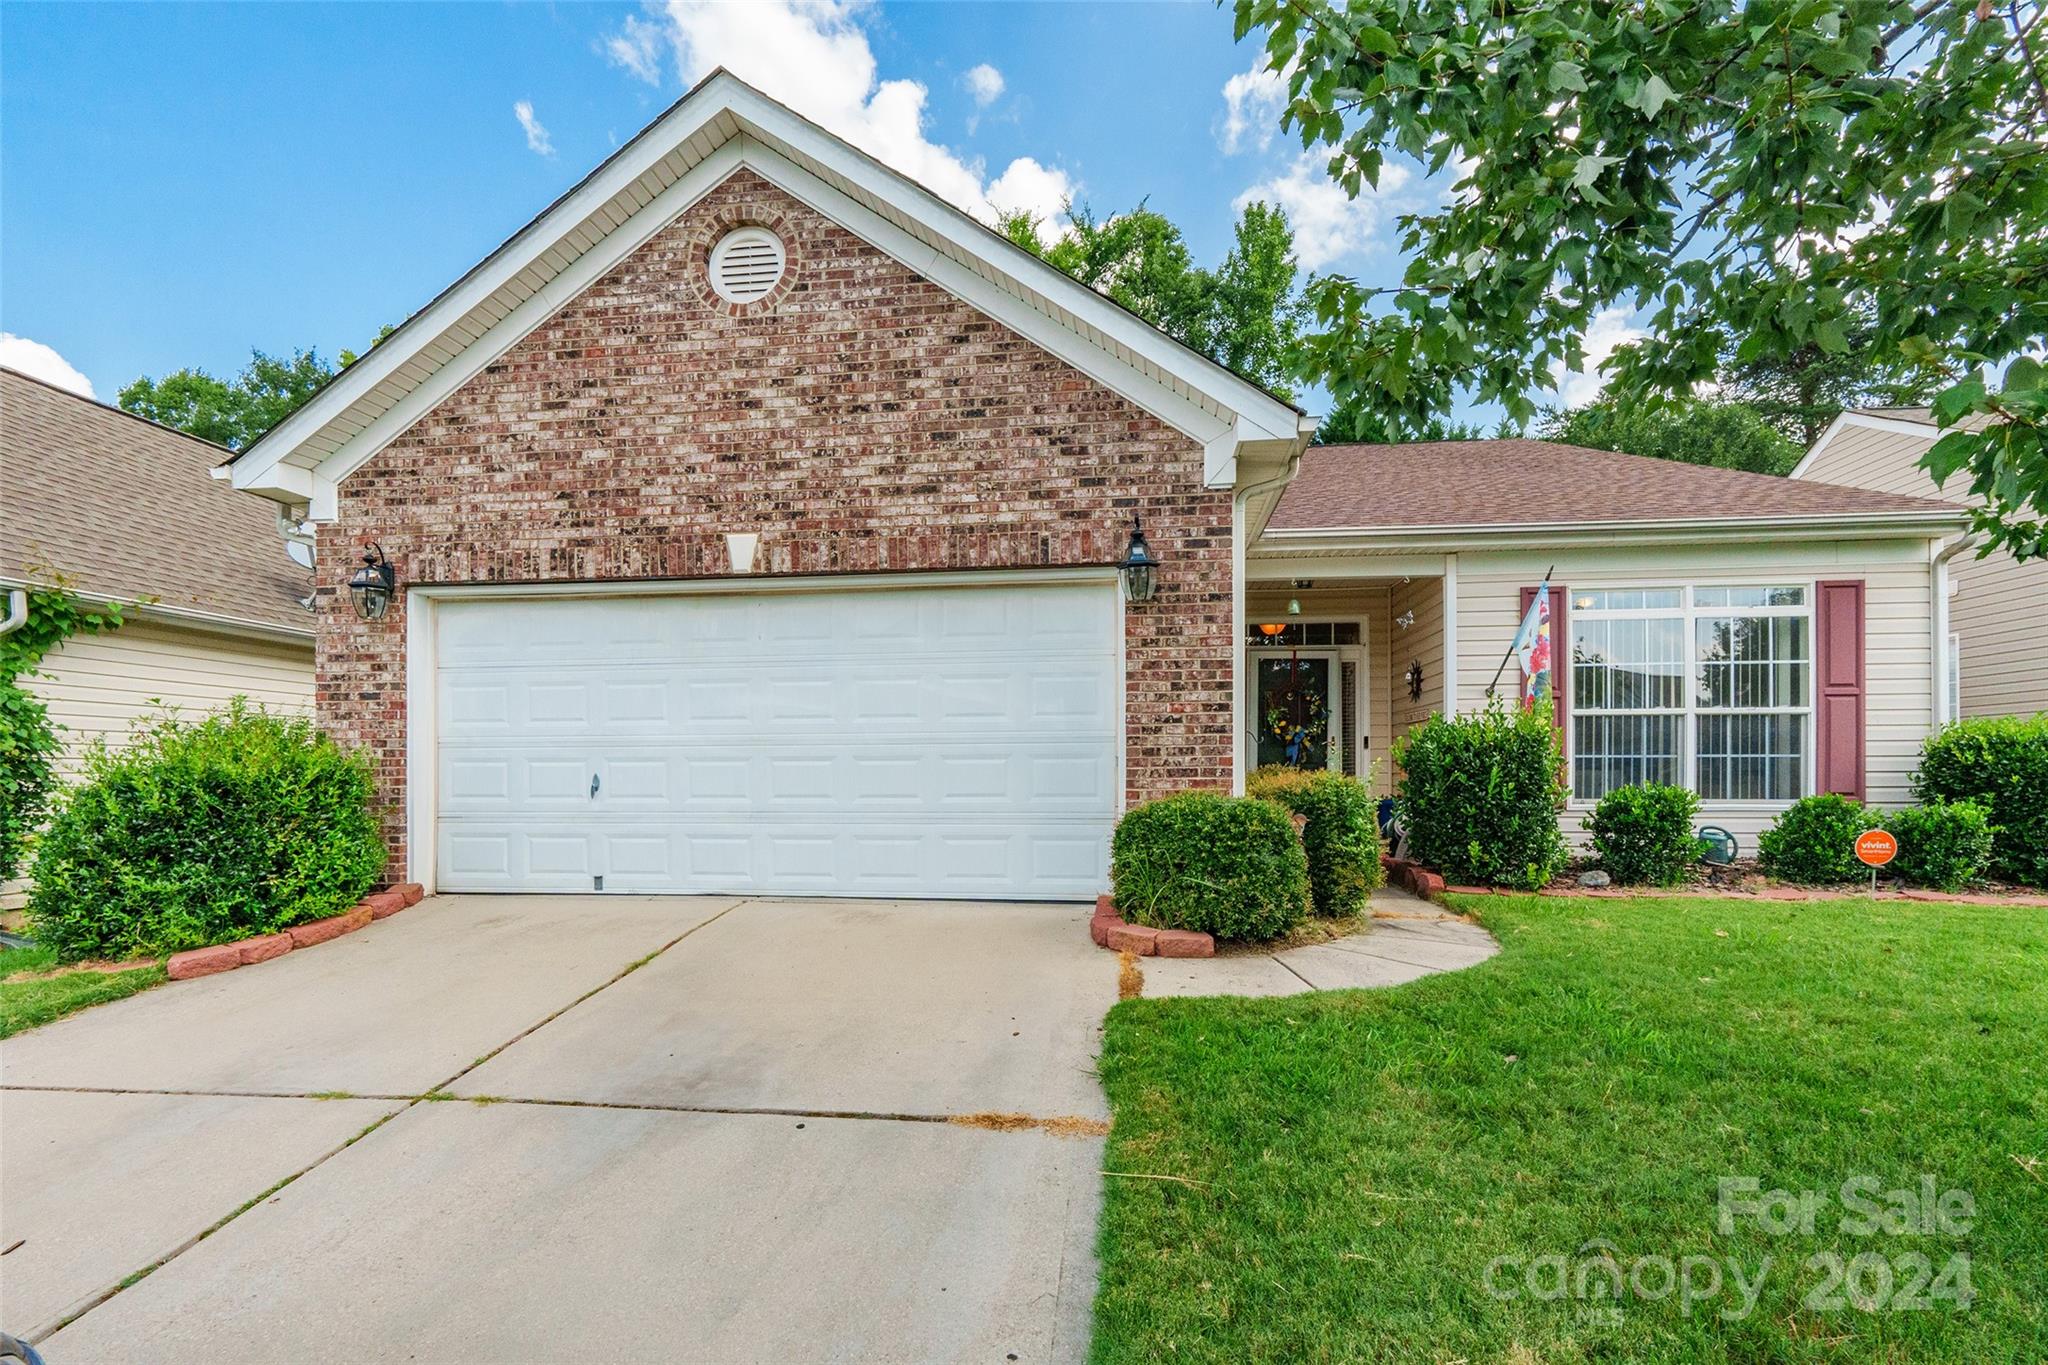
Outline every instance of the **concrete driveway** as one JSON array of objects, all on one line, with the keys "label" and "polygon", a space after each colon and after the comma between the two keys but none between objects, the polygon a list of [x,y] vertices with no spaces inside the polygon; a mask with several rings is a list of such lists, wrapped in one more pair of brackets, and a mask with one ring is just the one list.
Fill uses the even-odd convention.
[{"label": "concrete driveway", "polygon": [[1105,1120],[1093,1067],[1102,1016],[1115,997],[1115,961],[1088,942],[1085,907],[683,898],[439,897],[339,941],[217,977],[167,986],[0,1043],[0,1249],[0,1328],[35,1339],[52,1365],[86,1361],[1074,1359],[1086,1351],[1102,1141],[1090,1124],[1024,1128],[958,1120],[981,1114]]}]

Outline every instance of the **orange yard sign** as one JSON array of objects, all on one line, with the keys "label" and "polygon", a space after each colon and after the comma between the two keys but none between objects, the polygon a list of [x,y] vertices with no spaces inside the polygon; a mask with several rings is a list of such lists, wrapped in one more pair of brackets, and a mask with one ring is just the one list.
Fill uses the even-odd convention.
[{"label": "orange yard sign", "polygon": [[1873,868],[1881,867],[1890,863],[1896,857],[1899,847],[1896,837],[1886,830],[1867,830],[1859,835],[1855,844],[1855,854],[1860,861]]}]

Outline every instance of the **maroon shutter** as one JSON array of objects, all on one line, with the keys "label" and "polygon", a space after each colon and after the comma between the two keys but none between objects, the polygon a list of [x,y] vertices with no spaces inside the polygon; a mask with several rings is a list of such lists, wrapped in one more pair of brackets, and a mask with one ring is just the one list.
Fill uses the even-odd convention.
[{"label": "maroon shutter", "polygon": [[1817,582],[1815,610],[1815,661],[1816,769],[1817,791],[1864,799],[1865,790],[1865,584],[1861,579]]},{"label": "maroon shutter", "polygon": [[[1550,589],[1552,664],[1552,682],[1555,701],[1554,721],[1562,739],[1566,729],[1570,690],[1569,668],[1570,644],[1567,616],[1568,591],[1565,587],[1553,584]],[[1520,589],[1520,612],[1517,618],[1517,630],[1534,602],[1536,587],[1532,585]],[[1518,678],[1524,679],[1518,666]]]}]

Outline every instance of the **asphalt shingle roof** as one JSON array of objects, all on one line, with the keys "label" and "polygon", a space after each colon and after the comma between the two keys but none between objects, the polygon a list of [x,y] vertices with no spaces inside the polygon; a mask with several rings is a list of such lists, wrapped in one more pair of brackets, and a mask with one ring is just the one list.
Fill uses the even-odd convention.
[{"label": "asphalt shingle roof", "polygon": [[271,504],[208,476],[227,450],[9,370],[0,369],[0,576],[17,581],[40,578],[53,568],[77,590],[136,604],[153,599],[162,606],[311,634],[313,615],[298,604],[312,589],[312,576],[287,557]]},{"label": "asphalt shingle roof", "polygon": [[1269,530],[1353,530],[1553,524],[1615,524],[1696,519],[1952,512],[1962,516],[1964,509],[1947,502],[1664,460],[1532,439],[1487,440],[1311,446],[1269,522]]}]

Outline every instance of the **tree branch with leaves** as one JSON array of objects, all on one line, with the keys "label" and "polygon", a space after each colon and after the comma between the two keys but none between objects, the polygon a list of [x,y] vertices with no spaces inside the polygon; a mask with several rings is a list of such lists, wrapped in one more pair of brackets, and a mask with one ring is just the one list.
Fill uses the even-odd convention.
[{"label": "tree branch with leaves", "polygon": [[1637,403],[1687,398],[1728,367],[1783,366],[1865,350],[1875,372],[1954,376],[1933,405],[1946,435],[1925,462],[1943,484],[1960,475],[1986,504],[1977,521],[1988,543],[2040,555],[2048,498],[2041,368],[2030,359],[2048,344],[2048,94],[2032,74],[2043,8],[1887,0],[1634,0],[1537,0],[1509,5],[1424,0],[1234,0],[1238,36],[1260,32],[1269,66],[1289,81],[1283,124],[1328,155],[1329,176],[1352,195],[1376,183],[1388,157],[1401,155],[1454,182],[1440,207],[1399,220],[1409,262],[1398,290],[1374,291],[1337,276],[1310,284],[1314,325],[1302,341],[1305,378],[1325,384],[1340,403],[1359,395],[1396,425],[1421,426],[1462,390],[1525,421],[1564,373],[1585,367],[1584,336],[1600,311],[1621,306],[1647,314],[1648,335],[1608,360],[1609,393]]}]

